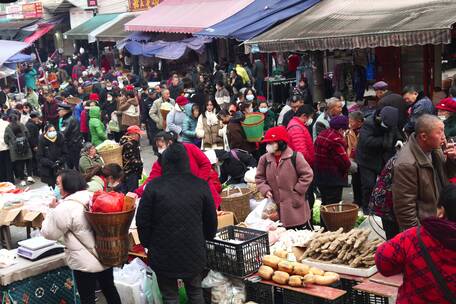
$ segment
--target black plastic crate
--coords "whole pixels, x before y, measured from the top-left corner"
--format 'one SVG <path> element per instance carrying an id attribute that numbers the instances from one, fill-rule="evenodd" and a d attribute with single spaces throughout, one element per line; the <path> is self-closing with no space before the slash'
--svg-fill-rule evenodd
<path id="1" fill-rule="evenodd" d="M 340 297 L 339 299 L 333 300 L 329 300 L 309 295 L 291 290 L 287 289 L 283 289 L 283 304 L 299 304 L 303 303 L 310 304 L 344 304 L 344 297 Z M 338 288 L 340 287 L 333 286 L 332 287 Z"/>
<path id="2" fill-rule="evenodd" d="M 251 301 L 262 304 L 274 304 L 274 287 L 266 284 L 258 283 L 254 283 L 248 280 L 245 280 L 244 283 L 245 283 L 246 297 L 246 302 Z"/>
<path id="3" fill-rule="evenodd" d="M 217 234 L 218 239 L 206 241 L 206 247 L 208 264 L 208 268 L 226 274 L 241 277 L 245 277 L 258 271 L 261 265 L 263 256 L 269 254 L 269 246 L 268 233 L 264 231 L 260 231 L 236 226 L 228 226 L 219 230 Z M 225 240 L 235 240 L 242 241 L 242 243 L 236 244 Z"/>
<path id="4" fill-rule="evenodd" d="M 353 289 L 354 286 L 359 284 L 359 282 L 354 280 L 341 279 L 340 284 L 341 284 L 340 288 L 348 292 L 344 297 L 344 304 L 388 304 L 388 298 L 378 296 L 373 294 L 369 294 L 364 292 Z"/>

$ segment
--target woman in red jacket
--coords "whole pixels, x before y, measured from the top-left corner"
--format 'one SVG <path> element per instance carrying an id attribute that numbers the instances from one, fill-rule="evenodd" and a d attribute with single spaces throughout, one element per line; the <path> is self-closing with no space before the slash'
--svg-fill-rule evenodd
<path id="1" fill-rule="evenodd" d="M 292 150 L 302 153 L 304 157 L 311 167 L 313 167 L 315 157 L 313 141 L 308 129 L 308 127 L 312 125 L 313 120 L 314 110 L 311 105 L 304 105 L 296 111 L 295 115 L 289 123 L 287 127 L 288 135 L 290 140 L 289 145 Z"/>
<path id="2" fill-rule="evenodd" d="M 191 172 L 196 176 L 207 181 L 211 190 L 216 208 L 220 206 L 221 202 L 221 198 L 219 193 L 216 188 L 217 181 L 213 180 L 213 175 L 211 175 L 211 169 L 212 167 L 210 162 L 206 155 L 195 145 L 191 144 L 183 143 L 189 157 Z M 161 158 L 160 156 L 168 146 L 174 142 L 177 142 L 177 135 L 173 132 L 168 132 L 160 131 L 155 137 L 155 141 L 154 150 L 159 156 L 158 160 L 153 164 L 152 169 L 147 179 L 135 192 L 138 196 L 142 196 L 145 187 L 149 181 L 162 175 Z"/>
<path id="3" fill-rule="evenodd" d="M 397 303 L 415 303 L 455 303 L 456 289 L 456 185 L 449 184 L 441 191 L 441 195 L 438 205 L 437 217 L 430 217 L 422 220 L 421 226 L 408 229 L 378 247 L 375 257 L 376 265 L 380 273 L 387 276 L 403 273 L 403 283 L 398 292 Z M 431 262 L 436 267 L 436 274 L 432 273 L 430 264 L 423 253 L 423 248 L 428 252 Z M 443 283 L 439 284 L 436 276 L 441 276 Z"/>

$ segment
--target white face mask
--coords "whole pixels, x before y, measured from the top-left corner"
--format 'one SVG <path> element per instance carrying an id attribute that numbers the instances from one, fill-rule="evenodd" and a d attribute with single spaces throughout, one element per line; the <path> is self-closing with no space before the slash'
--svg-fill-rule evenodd
<path id="1" fill-rule="evenodd" d="M 274 144 L 267 144 L 266 146 L 266 150 L 267 152 L 272 154 L 276 152 L 278 148 L 276 143 L 272 143 Z"/>
<path id="2" fill-rule="evenodd" d="M 442 121 L 444 121 L 448 118 L 444 115 L 439 115 L 438 118 Z"/>
<path id="3" fill-rule="evenodd" d="M 52 139 L 56 137 L 57 136 L 57 132 L 55 131 L 51 131 L 47 132 L 48 137 Z"/>
<path id="4" fill-rule="evenodd" d="M 163 152 L 167 149 L 165 148 L 158 148 L 157 151 L 159 154 L 163 154 Z"/>
<path id="5" fill-rule="evenodd" d="M 113 98 L 112 97 L 108 97 L 107 100 L 108 101 L 112 101 Z"/>
<path id="6" fill-rule="evenodd" d="M 254 99 L 254 95 L 248 94 L 250 95 L 246 95 L 246 99 L 249 101 L 255 100 Z"/>
<path id="7" fill-rule="evenodd" d="M 306 126 L 310 126 L 313 122 L 313 118 L 309 118 L 306 122 L 305 124 Z"/>
<path id="8" fill-rule="evenodd" d="M 382 127 L 388 129 L 388 126 L 385 125 L 383 121 L 382 120 L 381 125 Z"/>
<path id="9" fill-rule="evenodd" d="M 259 111 L 262 113 L 267 113 L 268 112 L 268 108 L 259 108 Z"/>

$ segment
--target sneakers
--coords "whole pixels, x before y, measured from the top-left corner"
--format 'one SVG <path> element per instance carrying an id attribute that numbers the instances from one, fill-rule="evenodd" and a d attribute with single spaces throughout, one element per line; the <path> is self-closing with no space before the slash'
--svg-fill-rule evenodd
<path id="1" fill-rule="evenodd" d="M 35 184 L 35 179 L 34 181 L 33 177 L 29 176 L 27 179 L 27 183 L 33 184 L 34 182 Z"/>
<path id="2" fill-rule="evenodd" d="M 25 180 L 24 180 L 20 182 L 20 186 L 23 187 L 25 187 L 27 184 Z"/>

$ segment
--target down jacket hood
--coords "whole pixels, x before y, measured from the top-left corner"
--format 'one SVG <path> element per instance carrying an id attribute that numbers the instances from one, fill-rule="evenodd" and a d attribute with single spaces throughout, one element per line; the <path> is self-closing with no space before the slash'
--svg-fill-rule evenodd
<path id="1" fill-rule="evenodd" d="M 89 117 L 92 118 L 96 118 L 101 119 L 101 111 L 99 107 L 97 106 L 93 107 L 91 107 L 89 111 Z"/>
<path id="2" fill-rule="evenodd" d="M 189 103 L 184 106 L 184 113 L 188 116 L 186 117 L 193 118 L 192 113 L 192 111 L 193 103 Z"/>

